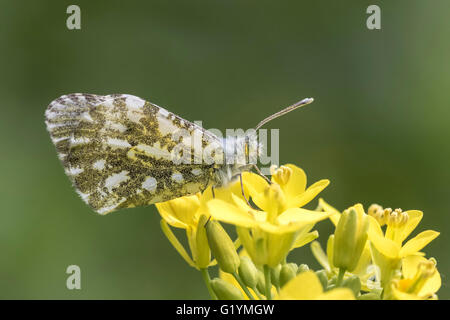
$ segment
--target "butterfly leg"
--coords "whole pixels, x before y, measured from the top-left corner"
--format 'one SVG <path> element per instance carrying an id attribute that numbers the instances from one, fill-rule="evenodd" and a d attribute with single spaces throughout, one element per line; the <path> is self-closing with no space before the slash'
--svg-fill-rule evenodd
<path id="1" fill-rule="evenodd" d="M 261 171 L 258 166 L 254 164 L 253 166 L 259 175 L 263 177 L 269 184 L 272 184 L 271 180 L 266 177 Z"/>
<path id="2" fill-rule="evenodd" d="M 240 183 L 241 187 L 241 191 L 242 195 L 244 198 L 248 206 L 252 208 L 252 206 L 249 201 L 245 195 L 243 183 L 242 174 L 239 174 Z"/>
<path id="3" fill-rule="evenodd" d="M 214 199 L 215 197 L 215 190 L 214 192 L 215 187 L 213 186 L 211 186 L 212 196 Z"/>

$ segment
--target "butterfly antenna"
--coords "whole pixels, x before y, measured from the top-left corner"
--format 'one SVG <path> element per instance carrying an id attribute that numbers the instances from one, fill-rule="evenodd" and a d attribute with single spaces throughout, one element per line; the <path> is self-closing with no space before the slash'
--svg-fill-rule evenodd
<path id="1" fill-rule="evenodd" d="M 272 115 L 266 118 L 259 123 L 258 124 L 255 128 L 255 130 L 257 130 L 265 124 L 272 120 L 277 118 L 290 112 L 296 109 L 312 103 L 315 100 L 312 98 L 306 98 L 302 100 Z"/>

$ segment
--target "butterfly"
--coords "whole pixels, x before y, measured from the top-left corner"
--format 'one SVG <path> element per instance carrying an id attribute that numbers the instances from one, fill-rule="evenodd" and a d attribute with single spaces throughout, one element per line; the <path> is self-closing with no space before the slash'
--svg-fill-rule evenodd
<path id="1" fill-rule="evenodd" d="M 259 171 L 256 165 L 257 158 L 261 151 L 261 145 L 257 140 L 256 131 L 267 122 L 300 107 L 312 102 L 313 98 L 307 98 L 264 119 L 251 132 L 241 136 L 233 136 L 222 139 L 205 129 L 137 96 L 122 94 L 100 95 L 76 93 L 61 96 L 50 103 L 45 113 L 46 126 L 66 173 L 80 196 L 93 210 L 100 214 L 105 214 L 120 209 L 147 205 L 201 192 L 209 186 L 226 186 L 243 172 L 255 168 Z"/>

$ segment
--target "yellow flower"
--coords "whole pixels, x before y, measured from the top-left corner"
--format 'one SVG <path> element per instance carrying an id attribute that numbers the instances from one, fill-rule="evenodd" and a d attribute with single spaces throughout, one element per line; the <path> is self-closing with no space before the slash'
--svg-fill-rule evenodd
<path id="1" fill-rule="evenodd" d="M 428 260 L 424 257 L 415 255 L 406 257 L 402 262 L 402 279 L 394 281 L 392 285 L 393 298 L 400 300 L 414 300 L 437 299 L 436 293 L 439 289 L 441 285 L 441 278 L 436 266 L 436 261 L 433 259 Z"/>
<path id="2" fill-rule="evenodd" d="M 199 193 L 192 196 L 187 196 L 164 202 L 155 204 L 162 218 L 161 223 L 161 227 L 164 233 L 173 246 L 189 265 L 198 269 L 207 268 L 211 263 L 211 256 L 204 226 L 209 216 L 204 208 L 205 198 Z M 177 228 L 185 229 L 192 258 L 187 252 L 183 246 L 178 240 L 168 225 Z"/>
<path id="3" fill-rule="evenodd" d="M 251 199 L 261 210 L 254 209 L 247 204 L 245 200 L 234 192 L 229 192 L 228 200 L 218 198 L 210 200 L 207 204 L 211 216 L 218 220 L 235 225 L 242 244 L 255 264 L 259 266 L 266 265 L 273 267 L 279 264 L 293 247 L 301 246 L 317 238 L 317 232 L 310 232 L 315 223 L 328 217 L 328 213 L 303 209 L 298 207 L 306 204 L 328 185 L 328 180 L 321 180 L 306 189 L 306 177 L 303 170 L 293 165 L 287 165 L 273 171 L 272 183 L 270 184 L 261 176 L 251 173 L 243 173 L 243 180 L 244 188 Z"/>
<path id="4" fill-rule="evenodd" d="M 369 208 L 369 216 L 370 222 L 369 233 L 369 237 L 373 261 L 379 267 L 381 285 L 385 290 L 385 298 L 390 298 L 391 291 L 390 288 L 390 283 L 393 278 L 397 276 L 396 273 L 400 269 L 403 259 L 409 256 L 420 255 L 424 255 L 419 251 L 439 235 L 439 231 L 427 230 L 420 233 L 403 244 L 406 239 L 418 225 L 423 215 L 422 211 L 415 210 L 403 211 L 400 209 L 384 209 L 380 206 L 376 205 Z M 387 225 L 385 233 L 380 227 L 384 224 Z"/>
<path id="5" fill-rule="evenodd" d="M 240 183 L 233 183 L 227 188 L 214 188 L 214 195 L 211 187 L 209 187 L 202 193 L 198 193 L 191 196 L 186 196 L 160 203 L 156 203 L 155 205 L 162 218 L 161 223 L 161 227 L 164 233 L 170 242 L 178 252 L 189 265 L 198 269 L 202 269 L 215 264 L 215 260 L 211 261 L 211 254 L 207 239 L 206 230 L 204 227 L 207 221 L 210 216 L 206 204 L 215 197 L 224 201 L 231 201 L 231 194 L 236 195 L 241 194 Z M 169 225 L 176 228 L 185 229 L 189 247 L 192 257 L 188 253 L 170 229 Z"/>
<path id="6" fill-rule="evenodd" d="M 311 271 L 307 271 L 301 273 L 291 280 L 284 286 L 282 287 L 278 296 L 278 299 L 285 300 L 355 300 L 354 296 L 351 290 L 347 288 L 338 288 L 325 292 L 324 292 L 321 284 L 316 274 Z"/>

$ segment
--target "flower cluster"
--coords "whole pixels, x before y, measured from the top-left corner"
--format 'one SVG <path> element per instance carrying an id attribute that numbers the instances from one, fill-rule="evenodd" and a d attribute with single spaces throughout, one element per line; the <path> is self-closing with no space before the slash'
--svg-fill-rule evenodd
<path id="1" fill-rule="evenodd" d="M 315 211 L 302 208 L 310 202 L 329 184 L 329 180 L 321 180 L 307 187 L 306 175 L 302 169 L 291 164 L 278 167 L 271 167 L 271 181 L 251 172 L 242 174 L 242 185 L 239 180 L 225 188 L 208 188 L 203 193 L 155 204 L 162 218 L 161 225 L 163 232 L 174 247 L 189 265 L 200 270 L 212 299 L 436 299 L 441 280 L 434 257 L 427 259 L 421 250 L 440 234 L 435 231 L 427 230 L 407 240 L 422 218 L 422 211 L 384 208 L 373 203 L 366 211 L 360 203 L 341 212 L 321 199 Z M 287 261 L 290 251 L 308 245 L 322 269 L 313 271 L 306 265 Z M 328 237 L 325 252 L 317 240 L 319 235 L 314 225 L 324 220 L 330 220 L 335 226 L 334 233 Z M 184 247 L 173 232 L 171 227 L 185 229 L 189 251 Z M 210 271 L 218 265 L 219 275 L 211 280 Z M 235 234 L 236 239 L 232 241 L 231 233 Z M 226 231 L 222 223 L 228 226 Z"/>

